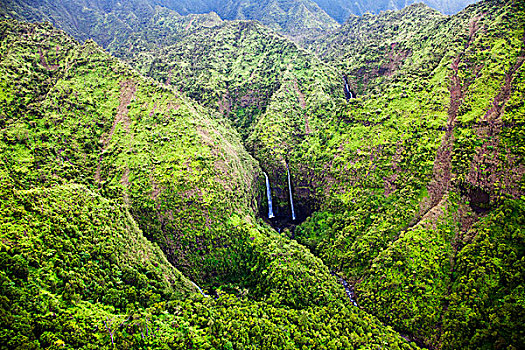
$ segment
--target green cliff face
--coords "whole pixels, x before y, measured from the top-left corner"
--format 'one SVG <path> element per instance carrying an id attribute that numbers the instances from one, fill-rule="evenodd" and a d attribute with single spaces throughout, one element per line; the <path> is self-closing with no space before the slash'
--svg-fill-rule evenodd
<path id="1" fill-rule="evenodd" d="M 413 335 L 429 346 L 450 349 L 482 347 L 482 343 L 516 347 L 523 342 L 521 327 L 523 316 L 521 284 L 524 280 L 512 272 L 504 283 L 503 271 L 517 271 L 510 265 L 519 265 L 524 256 L 521 238 L 504 238 L 501 232 L 519 232 L 522 225 L 524 157 L 521 146 L 523 131 L 524 7 L 516 2 L 484 2 L 452 17 L 444 18 L 432 14 L 420 7 L 410 7 L 400 12 L 360 18 L 347 24 L 353 29 L 344 29 L 319 45 L 327 60 L 335 63 L 337 56 L 349 57 L 339 64 L 360 97 L 350 101 L 331 117 L 328 128 L 319 131 L 321 141 L 315 149 L 310 142 L 297 152 L 297 163 L 320 177 L 320 190 L 327 192 L 322 208 L 297 230 L 298 240 L 309 246 L 326 262 L 356 282 L 356 292 L 360 305 L 400 331 Z M 389 31 L 403 32 L 415 25 L 422 27 L 409 38 Z M 371 40 L 361 46 L 362 38 L 375 38 L 379 30 L 389 33 L 382 41 Z M 428 26 L 420 21 L 422 14 L 431 15 Z M 499 248 L 487 248 L 499 241 Z M 323 176 L 316 170 L 324 166 Z"/>
<path id="2" fill-rule="evenodd" d="M 340 286 L 322 261 L 296 242 L 278 234 L 257 218 L 256 192 L 261 174 L 257 164 L 241 145 L 240 138 L 227 121 L 166 86 L 143 77 L 90 42 L 81 45 L 51 26 L 1 21 L 2 131 L 1 136 L 2 244 L 0 248 L 2 301 L 0 344 L 2 348 L 32 347 L 107 348 L 254 348 L 258 346 L 269 348 L 333 347 L 388 343 L 403 349 L 415 348 L 371 316 L 351 305 Z M 195 284 L 183 276 L 188 276 L 214 297 L 201 297 Z"/>
<path id="3" fill-rule="evenodd" d="M 468 5 L 476 2 L 476 0 L 425 0 L 421 1 L 409 0 L 376 0 L 372 1 L 368 0 L 347 1 L 343 0 L 314 0 L 324 11 L 339 22 L 343 23 L 353 16 L 361 16 L 367 13 L 377 14 L 383 11 L 396 10 L 400 10 L 415 3 L 423 3 L 444 14 L 450 15 L 458 13 Z"/>
<path id="4" fill-rule="evenodd" d="M 11 92 L 6 96 L 3 147 L 7 166 L 24 189 L 75 182 L 87 185 L 109 198 L 119 199 L 128 206 L 144 233 L 169 252 L 168 257 L 175 266 L 196 277 L 207 273 L 206 264 L 234 266 L 217 262 L 207 252 L 224 259 L 237 259 L 237 253 L 230 257 L 223 251 L 237 239 L 221 226 L 217 228 L 212 222 L 227 222 L 233 214 L 246 218 L 257 207 L 253 200 L 254 184 L 258 170 L 256 163 L 244 150 L 234 132 L 188 100 L 180 97 L 158 84 L 148 81 L 106 54 L 92 42 L 80 46 L 62 34 L 41 26 L 13 28 L 8 22 L 3 22 L 3 32 L 7 34 L 3 64 L 4 90 Z M 222 234 L 201 242 L 198 237 L 208 229 Z M 190 271 L 197 261 L 204 265 L 197 271 Z M 184 249 L 191 244 L 193 249 Z"/>
<path id="5" fill-rule="evenodd" d="M 2 293 L 0 347 L 140 348 L 271 349 L 417 348 L 399 335 L 432 349 L 519 349 L 524 342 L 524 222 L 525 8 L 520 1 L 491 0 L 479 3 L 454 16 L 444 16 L 424 5 L 412 5 L 400 11 L 352 17 L 336 31 L 306 29 L 299 45 L 255 21 L 223 21 L 216 14 L 188 14 L 136 2 L 98 18 L 99 4 L 85 7 L 83 15 L 93 14 L 93 27 L 62 28 L 79 38 L 94 36 L 116 59 L 90 40 L 82 44 L 48 24 L 38 25 L 7 20 L 0 23 L 0 180 L 2 220 L 0 271 Z M 269 176 L 277 219 L 268 220 L 264 171 Z M 354 307 L 330 270 L 350 281 L 359 306 Z M 287 168 L 290 172 L 296 219 L 291 219 Z M 46 13 L 64 18 L 68 4 Z M 19 18 L 34 19 L 32 11 L 16 13 Z M 195 282 L 211 297 L 202 296 Z"/>
<path id="6" fill-rule="evenodd" d="M 64 30 L 80 40 L 92 38 L 105 47 L 113 45 L 125 36 L 142 35 L 146 30 L 150 38 L 156 35 L 158 40 L 162 35 L 168 34 L 174 30 L 163 25 L 178 20 L 183 16 L 199 14 L 209 14 L 227 20 L 257 20 L 273 30 L 286 34 L 299 37 L 315 35 L 338 28 L 339 24 L 314 2 L 309 0 L 277 0 L 223 1 L 205 0 L 201 1 L 183 0 L 129 0 L 125 2 L 102 0 L 96 2 L 79 0 L 63 2 L 50 1 L 4 0 L 0 9 L 0 16 L 37 22 L 47 21 Z"/>

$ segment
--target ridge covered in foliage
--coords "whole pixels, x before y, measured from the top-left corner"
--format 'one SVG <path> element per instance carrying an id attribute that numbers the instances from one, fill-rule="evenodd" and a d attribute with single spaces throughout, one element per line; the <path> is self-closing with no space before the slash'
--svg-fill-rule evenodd
<path id="1" fill-rule="evenodd" d="M 314 0 L 324 11 L 339 22 L 344 23 L 349 19 L 353 19 L 352 15 L 357 16 L 361 16 L 367 13 L 378 14 L 383 11 L 394 10 L 400 10 L 416 3 L 423 3 L 444 14 L 450 15 L 455 14 L 462 10 L 468 5 L 477 1 L 475 0 L 425 0 L 421 1 L 411 0 L 358 0 L 353 2 L 342 0 Z"/>
<path id="2" fill-rule="evenodd" d="M 347 27 L 317 45 L 326 60 L 335 63 L 345 56 L 339 65 L 360 97 L 349 102 L 333 114 L 327 128 L 319 131 L 320 147 L 305 142 L 293 162 L 318 177 L 327 199 L 321 209 L 296 231 L 296 237 L 349 279 L 354 281 L 358 300 L 363 307 L 400 331 L 413 335 L 430 347 L 453 349 L 487 346 L 518 348 L 524 341 L 523 276 L 513 266 L 520 266 L 523 259 L 523 233 L 524 155 L 520 146 L 523 142 L 523 67 L 525 47 L 523 3 L 510 1 L 484 1 L 453 17 L 440 17 L 420 6 L 376 16 L 366 16 L 347 23 Z M 383 40 L 373 40 L 377 32 L 385 33 Z M 487 247 L 496 242 L 499 248 L 495 251 Z M 411 26 L 422 26 L 413 32 Z"/>
<path id="3" fill-rule="evenodd" d="M 51 26 L 1 21 L 1 146 L 2 235 L 0 276 L 2 292 L 0 345 L 4 348 L 56 348 L 223 348 L 332 348 L 386 345 L 406 349 L 417 348 L 361 309 L 353 307 L 339 284 L 322 261 L 294 241 L 276 233 L 256 217 L 257 205 L 254 201 L 260 171 L 255 161 L 244 151 L 239 137 L 226 120 L 169 88 L 145 78 L 105 53 L 92 40 L 81 45 Z M 215 297 L 201 297 L 195 284 L 184 276 L 189 276 Z"/>
<path id="4" fill-rule="evenodd" d="M 95 39 L 100 45 L 106 47 L 124 36 L 140 35 L 148 30 L 148 36 L 169 33 L 174 29 L 165 25 L 169 22 L 189 21 L 200 13 L 228 20 L 256 20 L 277 31 L 294 36 L 310 36 L 338 28 L 338 23 L 311 0 L 259 0 L 218 2 L 213 0 L 192 1 L 188 0 L 129 0 L 124 3 L 106 0 L 87 3 L 81 0 L 58 2 L 49 0 L 38 2 L 23 0 L 1 0 L 0 16 L 37 22 L 47 21 L 69 33 L 79 39 L 85 40 L 89 38 Z"/>
<path id="5" fill-rule="evenodd" d="M 413 348 L 390 327 L 430 349 L 519 348 L 525 342 L 524 243 L 523 239 L 525 187 L 524 141 L 525 7 L 521 1 L 487 0 L 471 6 L 455 16 L 444 16 L 422 4 L 379 14 L 351 18 L 338 30 L 302 40 L 304 48 L 254 21 L 222 21 L 216 14 L 183 16 L 158 7 L 152 16 L 105 21 L 98 31 L 109 33 L 103 45 L 138 71 L 107 55 L 91 40 L 81 45 L 50 26 L 2 21 L 0 51 L 1 154 L 4 227 L 11 227 L 2 238 L 4 309 L 7 339 L 44 346 L 62 342 L 73 347 L 96 345 L 214 348 Z M 56 254 L 55 241 L 65 246 L 61 259 L 73 268 L 53 276 L 38 247 L 39 232 L 50 232 L 44 254 Z M 268 219 L 262 169 L 268 174 L 277 218 Z M 359 307 L 354 307 L 330 270 L 350 281 Z M 100 228 L 102 237 L 114 229 L 119 234 L 101 251 L 91 243 Z M 53 294 L 37 306 L 27 302 L 41 289 Z M 78 337 L 60 323 L 75 314 Z M 155 256 L 144 267 L 134 248 Z M 106 282 L 115 297 L 96 299 Z M 60 315 L 47 324 L 40 317 L 28 322 L 30 315 Z M 202 298 L 189 278 L 201 285 L 212 298 Z M 290 193 L 294 200 L 297 218 L 291 220 Z M 86 331 L 88 322 L 97 324 L 96 336 Z M 345 82 L 355 98 L 345 99 Z M 69 254 L 71 241 L 83 248 Z M 29 261 L 22 255 L 37 246 Z M 155 337 L 143 334 L 156 326 Z M 100 263 L 93 265 L 83 251 Z M 100 221 L 101 228 L 88 225 Z"/>

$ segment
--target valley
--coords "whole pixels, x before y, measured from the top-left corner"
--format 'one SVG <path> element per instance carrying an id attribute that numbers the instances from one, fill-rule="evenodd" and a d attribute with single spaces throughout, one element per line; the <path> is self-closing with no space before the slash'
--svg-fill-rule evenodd
<path id="1" fill-rule="evenodd" d="M 519 349 L 525 341 L 524 234 L 525 6 L 519 0 L 483 0 L 454 15 L 444 15 L 421 3 L 397 10 L 351 17 L 341 25 L 311 1 L 297 2 L 298 12 L 285 1 L 251 4 L 209 13 L 209 5 L 176 1 L 133 1 L 128 5 L 74 1 L 58 5 L 10 0 L 2 5 L 0 27 L 0 280 L 0 348 L 329 349 Z M 250 20 L 260 11 L 272 13 L 267 22 Z M 278 8 L 297 18 L 274 17 Z"/>

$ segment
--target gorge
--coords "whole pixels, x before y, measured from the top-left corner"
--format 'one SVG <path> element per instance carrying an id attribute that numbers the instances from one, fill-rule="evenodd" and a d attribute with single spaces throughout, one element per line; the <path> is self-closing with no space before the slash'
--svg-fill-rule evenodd
<path id="1" fill-rule="evenodd" d="M 0 8 L 0 349 L 147 349 L 520 349 L 525 342 L 525 162 L 525 3 L 515 0 L 483 0 L 449 16 L 417 3 L 398 10 L 349 16 L 345 23 L 323 11 L 343 7 L 342 1 L 278 1 L 212 2 L 134 0 L 127 2 L 71 0 L 67 2 L 4 0 Z M 218 12 L 203 13 L 209 6 L 216 4 Z"/>

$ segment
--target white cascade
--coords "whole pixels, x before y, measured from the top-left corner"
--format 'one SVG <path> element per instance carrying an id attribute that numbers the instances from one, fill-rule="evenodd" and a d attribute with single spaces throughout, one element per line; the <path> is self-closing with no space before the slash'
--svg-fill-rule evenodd
<path id="1" fill-rule="evenodd" d="M 345 79 L 345 88 L 348 93 L 349 93 L 350 97 L 350 99 L 353 99 L 354 97 L 352 92 L 349 88 L 349 86 L 347 82 L 346 81 Z"/>
<path id="2" fill-rule="evenodd" d="M 274 218 L 273 207 L 272 203 L 271 190 L 269 179 L 266 173 L 264 172 L 263 171 L 266 181 L 266 185 L 268 204 L 268 217 L 269 219 Z"/>
<path id="3" fill-rule="evenodd" d="M 292 193 L 291 185 L 290 172 L 288 166 L 287 167 L 288 183 L 290 200 L 292 217 L 292 221 L 295 221 L 296 219 L 294 208 Z"/>
<path id="4" fill-rule="evenodd" d="M 199 292 L 205 297 L 209 297 L 208 295 L 203 292 L 203 291 L 197 284 L 190 280 L 190 283 L 192 283 L 192 285 L 196 287 Z"/>

